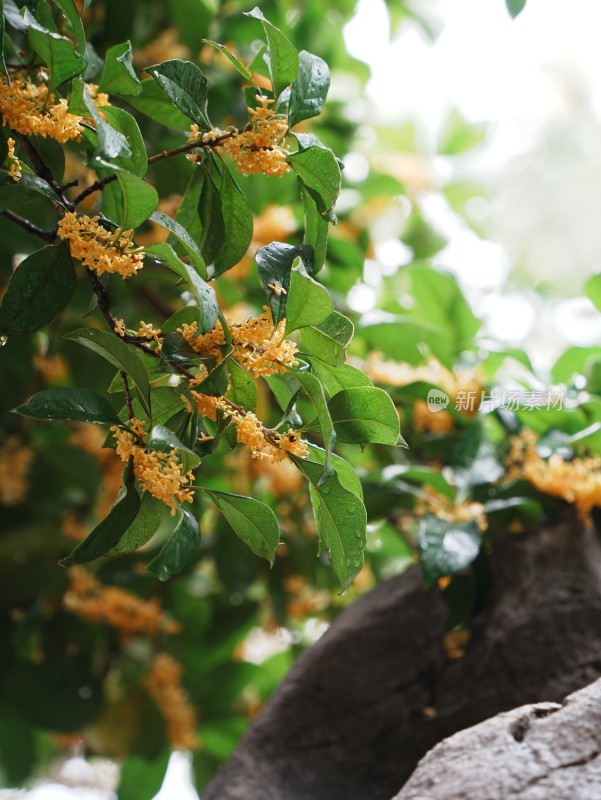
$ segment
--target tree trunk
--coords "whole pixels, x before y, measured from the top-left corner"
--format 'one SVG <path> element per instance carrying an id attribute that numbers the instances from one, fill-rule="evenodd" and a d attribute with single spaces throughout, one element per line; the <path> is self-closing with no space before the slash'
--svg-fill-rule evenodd
<path id="1" fill-rule="evenodd" d="M 590 683 L 601 674 L 601 548 L 598 535 L 571 521 L 521 536 L 512 535 L 496 544 L 490 559 L 493 596 L 489 609 L 472 625 L 472 637 L 464 659 L 450 661 L 443 646 L 445 607 L 438 589 L 424 591 L 418 566 L 380 585 L 339 616 L 326 634 L 301 658 L 203 795 L 203 800 L 317 800 L 389 800 L 410 776 L 419 759 L 443 738 L 515 706 L 540 701 L 560 701 L 569 693 Z"/>

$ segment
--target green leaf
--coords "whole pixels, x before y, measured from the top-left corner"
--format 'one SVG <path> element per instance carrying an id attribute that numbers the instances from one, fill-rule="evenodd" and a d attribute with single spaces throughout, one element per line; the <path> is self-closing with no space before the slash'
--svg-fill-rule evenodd
<path id="1" fill-rule="evenodd" d="M 253 217 L 247 200 L 227 166 L 223 165 L 222 178 L 219 194 L 221 201 L 221 211 L 224 229 L 224 242 L 215 260 L 215 275 L 221 274 L 239 262 L 245 254 L 252 240 L 253 232 Z"/>
<path id="2" fill-rule="evenodd" d="M 341 189 L 341 172 L 336 158 L 330 149 L 319 146 L 313 146 L 289 155 L 286 160 L 296 173 L 302 183 L 310 193 L 314 200 L 320 214 L 327 217 L 333 209 Z"/>
<path id="3" fill-rule="evenodd" d="M 155 188 L 138 176 L 124 170 L 117 170 L 117 180 L 121 191 L 122 207 L 122 215 L 120 221 L 121 228 L 126 230 L 138 227 L 150 217 L 157 207 L 159 200 L 158 194 Z"/>
<path id="4" fill-rule="evenodd" d="M 325 482 L 321 483 L 323 465 L 291 456 L 299 471 L 311 482 L 311 497 L 321 546 L 329 552 L 330 561 L 344 591 L 363 567 L 367 519 L 364 505 L 361 499 L 343 486 L 336 472 L 332 472 Z"/>
<path id="5" fill-rule="evenodd" d="M 230 524 L 236 534 L 255 554 L 268 560 L 272 567 L 275 561 L 275 552 L 279 543 L 280 533 L 277 519 L 269 506 L 253 498 L 205 489 L 207 493 Z"/>
<path id="6" fill-rule="evenodd" d="M 112 406 L 106 398 L 87 389 L 75 388 L 57 388 L 46 388 L 35 394 L 24 404 L 13 410 L 24 416 L 44 420 L 60 420 L 83 421 L 95 424 L 108 425 L 114 425 L 119 424 L 119 420 Z"/>
<path id="7" fill-rule="evenodd" d="M 216 397 L 220 397 L 227 391 L 228 385 L 228 364 L 225 358 L 215 367 L 211 370 L 204 380 L 195 387 L 196 390 L 203 394 Z"/>
<path id="8" fill-rule="evenodd" d="M 354 327 L 351 321 L 337 311 L 333 311 L 321 324 L 310 327 L 303 328 L 301 332 L 301 343 L 303 350 L 310 355 L 318 358 L 332 366 L 339 366 L 343 364 L 345 359 L 345 351 L 353 337 Z"/>
<path id="9" fill-rule="evenodd" d="M 175 332 L 185 324 L 192 324 L 195 322 L 200 327 L 200 319 L 198 307 L 193 306 L 186 306 L 176 312 L 164 322 L 161 329 L 165 332 Z"/>
<path id="10" fill-rule="evenodd" d="M 0 304 L 0 335 L 6 335 L 28 333 L 35 331 L 50 323 L 68 304 L 75 290 L 76 282 L 75 273 L 67 242 L 56 245 L 47 246 L 29 256 L 21 262 L 14 272 Z"/>
<path id="11" fill-rule="evenodd" d="M 146 444 L 147 449 L 163 452 L 168 452 L 175 449 L 185 458 L 186 464 L 186 469 L 195 469 L 201 462 L 200 456 L 185 446 L 175 434 L 170 429 L 163 425 L 156 425 L 152 428 Z"/>
<path id="12" fill-rule="evenodd" d="M 112 159 L 111 168 L 116 166 L 133 173 L 139 177 L 145 177 L 148 166 L 148 161 L 145 144 L 137 122 L 133 116 L 124 110 L 115 106 L 103 107 L 103 113 L 110 125 L 117 131 L 124 136 L 131 151 L 131 155 Z"/>
<path id="13" fill-rule="evenodd" d="M 373 386 L 372 382 L 368 376 L 359 369 L 348 364 L 344 364 L 337 367 L 327 363 L 318 358 L 310 357 L 310 361 L 313 372 L 317 375 L 328 394 L 332 396 L 345 389 L 351 389 L 363 386 Z"/>
<path id="14" fill-rule="evenodd" d="M 332 452 L 331 457 L 331 464 L 334 471 L 335 471 L 342 486 L 361 500 L 363 499 L 363 490 L 360 478 L 355 467 L 347 461 L 336 454 Z M 328 455 L 325 449 L 321 448 L 313 444 L 309 444 L 310 460 L 325 465 Z"/>
<path id="15" fill-rule="evenodd" d="M 161 361 L 171 363 L 185 365 L 192 365 L 200 359 L 199 355 L 178 332 L 167 332 L 162 341 L 161 354 Z M 166 329 L 162 327 L 164 333 Z M 193 319 L 198 323 L 197 319 Z"/>
<path id="16" fill-rule="evenodd" d="M 506 5 L 511 17 L 515 19 L 523 10 L 525 8 L 527 0 L 506 0 Z"/>
<path id="17" fill-rule="evenodd" d="M 167 769 L 170 756 L 169 751 L 150 761 L 138 755 L 128 755 L 121 766 L 120 771 L 120 780 L 118 790 L 118 800 L 152 800 L 159 792 L 163 783 Z"/>
<path id="18" fill-rule="evenodd" d="M 586 283 L 584 289 L 585 294 L 593 303 L 597 309 L 601 311 L 601 274 L 597 274 L 589 278 Z"/>
<path id="19" fill-rule="evenodd" d="M 127 467 L 123 475 L 123 484 L 125 488 L 125 494 L 114 504 L 109 513 L 79 545 L 65 558 L 59 562 L 61 566 L 67 567 L 77 564 L 86 563 L 102 556 L 117 545 L 121 538 L 137 516 L 140 508 L 140 497 L 136 488 L 133 476 L 133 469 Z"/>
<path id="20" fill-rule="evenodd" d="M 430 353 L 451 369 L 454 363 L 452 343 L 443 328 L 426 322 L 399 315 L 388 322 L 380 322 L 361 326 L 359 330 L 362 337 L 371 348 L 381 351 L 384 356 L 399 361 L 405 361 L 413 365 L 418 365 L 424 362 Z"/>
<path id="21" fill-rule="evenodd" d="M 78 52 L 85 53 L 86 38 L 83 24 L 78 10 L 73 0 L 53 0 L 61 10 L 64 15 L 70 22 L 75 37 Z"/>
<path id="22" fill-rule="evenodd" d="M 198 304 L 198 312 L 200 316 L 199 332 L 205 333 L 213 329 L 218 318 L 219 308 L 213 287 L 206 283 L 192 267 L 179 259 L 170 245 L 166 243 L 149 246 L 146 251 L 162 261 L 182 278 L 187 281 Z M 156 212 L 151 216 L 152 220 L 161 212 Z"/>
<path id="23" fill-rule="evenodd" d="M 323 474 L 323 480 L 331 473 L 331 468 L 330 457 L 336 441 L 336 433 L 321 383 L 317 377 L 307 370 L 294 369 L 290 371 L 298 381 L 311 402 L 315 410 L 324 442 L 326 453 L 326 459 Z"/>
<path id="24" fill-rule="evenodd" d="M 474 521 L 466 522 L 448 522 L 428 513 L 422 520 L 420 524 L 418 542 L 418 549 L 426 586 L 431 587 L 439 578 L 454 574 L 472 563 L 479 554 L 481 546 L 481 535 L 477 525 Z"/>
<path id="25" fill-rule="evenodd" d="M 462 117 L 457 111 L 452 111 L 443 129 L 441 139 L 438 148 L 439 154 L 449 156 L 462 154 L 484 143 L 488 128 L 487 123 L 477 123 L 469 122 Z"/>
<path id="26" fill-rule="evenodd" d="M 107 556 L 117 556 L 135 551 L 147 543 L 154 535 L 160 526 L 166 511 L 166 505 L 148 492 L 143 493 L 139 512 L 131 524 L 126 530 L 117 545 L 107 552 Z"/>
<path id="27" fill-rule="evenodd" d="M 156 65 L 145 68 L 145 72 L 151 75 L 176 107 L 203 130 L 211 130 L 212 126 L 207 116 L 207 99 L 208 91 L 206 78 L 198 67 L 191 62 L 177 59 L 172 59 Z"/>
<path id="28" fill-rule="evenodd" d="M 575 346 L 567 348 L 557 360 L 553 366 L 551 372 L 552 380 L 556 383 L 571 383 L 576 375 L 586 375 L 587 371 L 587 364 L 593 360 L 601 358 L 601 347 L 587 347 Z"/>
<path id="29" fill-rule="evenodd" d="M 256 411 L 257 397 L 257 385 L 255 379 L 242 367 L 235 361 L 231 359 L 228 362 L 230 388 L 226 396 L 233 402 L 246 410 L 254 413 Z"/>
<path id="30" fill-rule="evenodd" d="M 229 60 L 239 73 L 247 82 L 252 84 L 253 82 L 252 74 L 238 58 L 224 45 L 208 39 L 201 39 L 199 43 L 210 45 L 221 53 Z"/>
<path id="31" fill-rule="evenodd" d="M 292 267 L 297 258 L 301 258 L 305 264 L 311 262 L 312 252 L 310 248 L 304 245 L 295 246 L 279 242 L 273 242 L 257 250 L 255 257 L 260 278 L 267 294 L 275 327 L 286 316 L 287 296 L 290 289 L 291 273 Z M 277 291 L 272 287 L 278 287 Z"/>
<path id="32" fill-rule="evenodd" d="M 133 54 L 130 41 L 127 41 L 110 47 L 106 52 L 102 74 L 99 83 L 99 91 L 126 97 L 140 94 L 142 87 L 133 66 Z"/>
<path id="33" fill-rule="evenodd" d="M 126 96 L 127 102 L 135 109 L 162 125 L 179 130 L 188 130 L 190 126 L 190 121 L 188 117 L 177 109 L 161 88 L 151 77 L 150 78 L 141 82 L 141 90 L 139 94 Z"/>
<path id="34" fill-rule="evenodd" d="M 326 289 L 319 283 L 295 270 L 291 274 L 291 280 L 286 312 L 286 335 L 298 329 L 319 324 L 325 321 L 333 311 L 333 302 Z"/>
<path id="35" fill-rule="evenodd" d="M 319 213 L 316 203 L 308 189 L 301 184 L 301 192 L 303 200 L 305 229 L 304 240 L 304 244 L 313 248 L 314 257 L 311 270 L 307 270 L 310 275 L 314 275 L 321 270 L 325 262 L 326 257 L 329 229 L 329 222 Z"/>
<path id="36" fill-rule="evenodd" d="M 252 11 L 244 13 L 261 21 L 267 39 L 269 58 L 269 68 L 275 100 L 277 100 L 284 89 L 296 80 L 299 69 L 299 55 L 297 50 L 280 30 L 267 20 L 259 8 L 255 7 Z"/>
<path id="37" fill-rule="evenodd" d="M 126 137 L 114 128 L 102 118 L 90 96 L 87 88 L 81 79 L 76 79 L 72 85 L 73 101 L 75 105 L 83 103 L 94 122 L 97 136 L 96 157 L 102 160 L 109 160 L 132 156 L 132 152 Z"/>
<path id="38" fill-rule="evenodd" d="M 204 278 L 207 276 L 206 267 L 200 251 L 198 247 L 186 229 L 178 222 L 162 212 L 156 211 L 151 215 L 150 219 L 166 229 L 176 237 L 187 253 L 199 274 Z"/>
<path id="39" fill-rule="evenodd" d="M 166 581 L 183 570 L 193 561 L 196 556 L 200 542 L 200 533 L 198 523 L 190 511 L 182 505 L 178 503 L 180 516 L 174 531 L 160 552 L 148 565 L 147 569 L 162 581 Z"/>
<path id="40" fill-rule="evenodd" d="M 38 756 L 33 728 L 30 722 L 10 707 L 3 704 L 0 713 L 0 751 L 2 755 L 2 770 L 9 785 L 17 786 L 22 784 L 29 778 L 35 767 Z"/>
<path id="41" fill-rule="evenodd" d="M 324 60 L 319 57 L 302 49 L 299 54 L 300 63 L 298 75 L 292 86 L 288 114 L 290 128 L 294 127 L 298 122 L 317 116 L 322 112 L 330 85 L 330 74 L 328 66 Z"/>
<path id="42" fill-rule="evenodd" d="M 5 61 L 4 52 L 4 43 L 5 27 L 4 10 L 3 6 L 4 4 L 3 0 L 0 0 L 0 70 L 4 75 L 8 75 Z"/>
<path id="43" fill-rule="evenodd" d="M 210 170 L 206 169 L 202 167 L 196 170 L 196 175 L 200 177 L 197 207 L 192 218 L 190 231 L 194 231 L 197 242 L 205 263 L 212 265 L 225 241 L 225 230 L 219 186 L 215 181 Z M 177 218 L 179 223 L 184 216 L 187 217 L 185 206 Z M 195 188 L 191 181 L 186 189 L 193 193 Z"/>
<path id="44" fill-rule="evenodd" d="M 343 390 L 334 395 L 328 404 L 331 417 L 339 440 L 344 442 L 357 444 L 376 443 L 391 445 L 397 445 L 400 434 L 400 424 L 398 414 L 390 397 L 380 387 L 364 386 Z"/>
<path id="45" fill-rule="evenodd" d="M 108 332 L 90 328 L 80 328 L 63 336 L 64 339 L 75 341 L 100 355 L 112 364 L 118 369 L 126 372 L 132 380 L 145 410 L 150 414 L 150 389 L 148 375 L 143 363 L 135 350 L 113 334 Z"/>
<path id="46" fill-rule="evenodd" d="M 17 190 L 25 195 L 25 199 L 29 199 L 30 193 L 35 193 L 40 194 L 50 201 L 56 208 L 63 208 L 63 204 L 59 199 L 56 193 L 46 181 L 35 175 L 23 173 L 19 181 L 16 183 L 7 170 L 0 169 L 0 185 L 4 188 Z"/>
<path id="47" fill-rule="evenodd" d="M 26 10 L 23 17 L 28 27 L 28 40 L 30 45 L 38 54 L 50 70 L 50 78 L 48 82 L 49 92 L 53 92 L 64 83 L 78 75 L 85 69 L 86 61 L 83 54 L 77 52 L 72 41 L 65 37 L 51 31 L 44 27 Z"/>

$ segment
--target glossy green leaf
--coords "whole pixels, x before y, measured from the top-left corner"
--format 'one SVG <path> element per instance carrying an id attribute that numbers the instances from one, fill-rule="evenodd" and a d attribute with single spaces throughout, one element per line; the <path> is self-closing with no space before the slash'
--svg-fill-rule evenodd
<path id="1" fill-rule="evenodd" d="M 5 61 L 4 52 L 4 39 L 5 31 L 4 4 L 3 0 L 0 0 L 0 72 L 5 75 L 8 74 Z"/>
<path id="2" fill-rule="evenodd" d="M 327 216 L 332 210 L 340 193 L 341 185 L 341 174 L 339 165 L 332 151 L 328 148 L 317 146 L 313 146 L 305 150 L 301 150 L 286 157 L 287 161 L 313 198 L 321 215 Z"/>
<path id="3" fill-rule="evenodd" d="M 396 445 L 400 435 L 400 424 L 397 411 L 389 396 L 381 389 L 370 385 L 343 390 L 333 396 L 328 405 L 331 416 L 339 441 L 358 444 L 375 443 Z"/>
<path id="4" fill-rule="evenodd" d="M 282 32 L 267 20 L 259 8 L 255 7 L 251 12 L 245 12 L 247 16 L 251 16 L 261 21 L 267 39 L 269 59 L 269 68 L 275 99 L 279 97 L 282 91 L 296 80 L 299 69 L 299 55 L 297 50 Z"/>
<path id="5" fill-rule="evenodd" d="M 146 67 L 145 71 L 152 76 L 174 105 L 184 114 L 202 129 L 209 131 L 212 127 L 207 115 L 207 97 L 208 93 L 207 80 L 197 65 L 191 62 L 178 59 L 174 59 L 152 66 Z"/>
<path id="6" fill-rule="evenodd" d="M 322 323 L 328 318 L 333 311 L 333 302 L 326 289 L 319 283 L 295 270 L 291 274 L 291 280 L 286 312 L 286 335 L 298 329 Z"/>
<path id="7" fill-rule="evenodd" d="M 100 91 L 127 97 L 133 95 L 138 95 L 142 90 L 142 86 L 133 66 L 133 55 L 131 43 L 127 41 L 110 47 L 106 52 L 103 69 L 99 84 Z"/>
<path id="8" fill-rule="evenodd" d="M 330 74 L 329 69 L 325 61 L 319 57 L 302 49 L 299 54 L 299 71 L 296 79 L 292 86 L 289 104 L 289 127 L 291 128 L 301 121 L 317 116 L 322 112 L 330 84 Z"/>
<path id="9" fill-rule="evenodd" d="M 317 417 L 321 434 L 323 438 L 326 452 L 326 459 L 323 474 L 323 480 L 327 477 L 331 471 L 330 457 L 336 441 L 336 433 L 322 386 L 318 378 L 310 372 L 306 370 L 295 369 L 290 371 L 299 383 L 314 407 Z"/>
<path id="10" fill-rule="evenodd" d="M 68 245 L 62 243 L 43 248 L 24 259 L 13 273 L 0 305 L 0 335 L 7 335 L 29 333 L 37 330 L 50 323 L 68 304 L 75 290 L 76 278 Z"/>
<path id="11" fill-rule="evenodd" d="M 190 365 L 199 360 L 199 355 L 178 332 L 167 332 L 162 341 L 161 354 L 161 361 L 175 364 Z M 161 330 L 165 331 L 164 326 Z M 194 321 L 198 321 L 195 317 Z"/>
<path id="12" fill-rule="evenodd" d="M 28 417 L 44 420 L 62 420 L 81 421 L 104 425 L 114 425 L 119 424 L 119 420 L 112 406 L 106 398 L 87 389 L 55 387 L 45 389 L 35 394 L 24 404 L 18 407 L 15 412 Z"/>
<path id="13" fill-rule="evenodd" d="M 431 514 L 427 514 L 420 523 L 418 542 L 419 555 L 425 581 L 427 587 L 432 586 L 439 578 L 454 574 L 472 563 L 477 557 L 481 547 L 481 534 L 475 522 L 448 522 L 438 518 Z"/>
<path id="14" fill-rule="evenodd" d="M 148 492 L 146 492 L 141 496 L 140 510 L 117 544 L 107 552 L 107 556 L 117 556 L 135 551 L 150 541 L 159 528 L 167 510 L 167 506 Z"/>
<path id="15" fill-rule="evenodd" d="M 148 167 L 148 161 L 145 144 L 137 122 L 133 116 L 121 108 L 114 106 L 103 107 L 102 112 L 111 126 L 118 132 L 124 136 L 132 155 L 115 158 L 111 160 L 111 168 L 117 166 L 140 177 L 145 177 Z"/>
<path id="16" fill-rule="evenodd" d="M 238 58 L 224 45 L 208 39 L 200 39 L 201 44 L 207 44 L 214 48 L 224 55 L 232 64 L 238 72 L 247 82 L 252 84 L 253 82 L 252 74 Z"/>
<path id="17" fill-rule="evenodd" d="M 209 490 L 205 490 L 217 507 L 227 520 L 236 534 L 255 554 L 268 560 L 272 566 L 275 561 L 275 552 L 279 543 L 280 535 L 278 521 L 270 507 L 254 498 Z"/>
<path id="18" fill-rule="evenodd" d="M 190 258 L 196 269 L 203 278 L 206 278 L 206 267 L 200 251 L 198 247 L 186 229 L 178 222 L 162 212 L 156 211 L 151 215 L 150 219 L 168 230 L 181 244 Z"/>
<path id="19" fill-rule="evenodd" d="M 40 194 L 50 201 L 56 208 L 63 208 L 63 204 L 58 198 L 56 193 L 46 181 L 36 175 L 23 173 L 19 181 L 16 183 L 7 170 L 0 169 L 0 185 L 5 189 L 11 189 L 23 194 L 28 199 L 34 193 Z"/>
<path id="20" fill-rule="evenodd" d="M 179 518 L 175 529 L 168 540 L 159 553 L 148 565 L 148 571 L 154 574 L 162 581 L 166 581 L 183 570 L 192 563 L 197 554 L 200 543 L 200 534 L 198 522 L 187 507 L 179 505 Z"/>
<path id="21" fill-rule="evenodd" d="M 72 92 L 76 95 L 76 102 L 82 101 L 86 108 L 90 117 L 94 121 L 97 137 L 96 156 L 102 160 L 109 160 L 132 156 L 132 152 L 126 137 L 103 119 L 90 96 L 87 87 L 78 79 L 73 82 Z"/>
<path id="22" fill-rule="evenodd" d="M 157 424 L 151 430 L 146 443 L 147 449 L 163 452 L 168 452 L 174 449 L 184 456 L 186 461 L 186 467 L 189 469 L 195 469 L 201 462 L 200 456 L 184 445 L 171 429 L 163 425 Z"/>
<path id="23" fill-rule="evenodd" d="M 310 361 L 313 371 L 320 380 L 326 391 L 330 397 L 345 389 L 352 389 L 357 387 L 372 386 L 372 382 L 368 376 L 359 369 L 348 364 L 344 364 L 338 367 L 323 361 L 318 358 L 310 357 Z"/>
<path id="24" fill-rule="evenodd" d="M 159 201 L 158 193 L 154 187 L 139 177 L 130 172 L 123 170 L 117 170 L 117 179 L 121 192 L 122 215 L 120 221 L 121 228 L 125 230 L 137 227 L 149 218 L 156 209 Z"/>
<path id="25" fill-rule="evenodd" d="M 70 39 L 53 32 L 42 26 L 27 10 L 23 17 L 28 27 L 28 38 L 30 46 L 35 50 L 47 66 L 50 72 L 50 78 L 48 82 L 48 88 L 51 93 L 64 83 L 80 74 L 85 69 L 86 61 L 83 53 L 77 52 L 73 43 Z"/>
<path id="26" fill-rule="evenodd" d="M 194 173 L 200 177 L 197 208 L 194 212 L 195 216 L 192 220 L 192 229 L 196 234 L 195 238 L 206 264 L 212 265 L 225 241 L 225 227 L 219 186 L 216 182 L 211 170 L 203 166 Z M 178 215 L 178 223 L 186 210 L 184 206 L 182 214 Z M 188 187 L 193 191 L 193 185 Z"/>
<path id="27" fill-rule="evenodd" d="M 232 402 L 248 411 L 255 413 L 257 402 L 257 384 L 254 378 L 242 367 L 235 361 L 231 359 L 228 361 L 229 377 L 229 383 L 230 387 L 226 395 Z"/>
<path id="28" fill-rule="evenodd" d="M 301 258 L 305 264 L 311 262 L 312 252 L 310 248 L 304 245 L 295 246 L 279 242 L 274 242 L 258 249 L 255 257 L 260 278 L 267 294 L 275 327 L 286 315 L 287 298 L 290 287 L 292 267 L 297 258 Z"/>
<path id="29" fill-rule="evenodd" d="M 53 0 L 61 10 L 64 15 L 70 22 L 76 41 L 77 50 L 80 54 L 85 52 L 86 38 L 83 24 L 78 10 L 73 0 Z"/>
<path id="30" fill-rule="evenodd" d="M 126 493 L 117 500 L 107 515 L 79 545 L 65 558 L 60 562 L 61 566 L 67 567 L 77 564 L 86 563 L 102 556 L 117 545 L 123 535 L 133 522 L 140 510 L 140 498 L 133 477 L 133 470 L 125 468 L 123 482 Z"/>
<path id="31" fill-rule="evenodd" d="M 162 125 L 179 130 L 189 130 L 191 120 L 176 107 L 158 84 L 150 78 L 141 82 L 141 90 L 139 94 L 126 96 L 127 102 L 135 109 Z"/>
<path id="32" fill-rule="evenodd" d="M 332 366 L 341 366 L 345 359 L 345 351 L 353 337 L 354 327 L 352 323 L 348 318 L 334 310 L 321 324 L 301 329 L 301 343 L 303 350 L 309 354 L 318 358 Z"/>
<path id="33" fill-rule="evenodd" d="M 301 192 L 303 200 L 304 212 L 304 225 L 305 229 L 304 240 L 304 244 L 313 248 L 314 255 L 311 270 L 307 269 L 310 275 L 314 275 L 321 270 L 325 262 L 327 250 L 329 227 L 329 222 L 320 214 L 315 201 L 308 189 L 301 185 Z"/>
<path id="34" fill-rule="evenodd" d="M 366 512 L 362 500 L 343 486 L 335 470 L 322 484 L 323 465 L 292 456 L 298 470 L 311 482 L 311 495 L 321 547 L 329 552 L 330 561 L 344 591 L 349 585 L 363 567 L 366 536 Z"/>
<path id="35" fill-rule="evenodd" d="M 418 365 L 427 360 L 428 355 L 433 355 L 451 369 L 454 363 L 453 347 L 443 328 L 426 322 L 400 315 L 389 321 L 370 324 L 358 328 L 362 337 L 371 348 L 379 350 L 384 356 L 399 361 L 405 361 L 413 365 Z"/>
<path id="36" fill-rule="evenodd" d="M 141 402 L 146 411 L 150 414 L 150 389 L 148 375 L 142 361 L 133 347 L 128 345 L 112 333 L 91 328 L 81 328 L 64 335 L 64 339 L 77 342 L 100 355 L 120 370 L 124 371 L 132 380 L 137 390 Z"/>
<path id="37" fill-rule="evenodd" d="M 227 166 L 223 164 L 222 173 L 222 178 L 219 192 L 224 230 L 224 241 L 215 260 L 215 275 L 221 274 L 239 262 L 245 254 L 252 240 L 253 232 L 253 217 L 247 200 Z"/>

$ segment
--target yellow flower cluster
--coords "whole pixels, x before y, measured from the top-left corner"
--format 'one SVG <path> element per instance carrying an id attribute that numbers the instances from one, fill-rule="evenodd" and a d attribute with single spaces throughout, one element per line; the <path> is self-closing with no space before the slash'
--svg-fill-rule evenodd
<path id="1" fill-rule="evenodd" d="M 482 503 L 476 502 L 455 504 L 452 500 L 435 490 L 430 486 L 424 486 L 420 500 L 415 505 L 415 513 L 419 516 L 430 513 L 447 522 L 463 522 L 476 521 L 479 529 L 483 533 L 488 529 L 488 523 Z"/>
<path id="2" fill-rule="evenodd" d="M 197 748 L 199 743 L 195 730 L 196 724 L 196 714 L 181 684 L 181 679 L 183 670 L 180 664 L 172 657 L 166 653 L 159 653 L 154 659 L 146 678 L 145 683 L 149 692 L 165 721 L 168 740 L 174 748 L 182 750 L 192 750 Z"/>
<path id="3" fill-rule="evenodd" d="M 141 321 L 137 331 L 126 329 L 125 324 L 123 319 L 114 319 L 115 333 L 121 337 L 124 337 L 129 334 L 148 342 L 153 342 L 157 345 L 156 349 L 160 352 L 162 344 L 162 333 L 160 328 L 155 328 L 152 324 Z"/>
<path id="4" fill-rule="evenodd" d="M 268 176 L 280 177 L 291 169 L 286 160 L 287 151 L 284 140 L 288 128 L 286 117 L 278 114 L 269 107 L 274 101 L 257 94 L 258 106 L 254 109 L 248 109 L 252 120 L 247 127 L 223 142 L 223 148 L 233 159 L 239 172 L 246 175 L 263 173 Z"/>
<path id="5" fill-rule="evenodd" d="M 154 597 L 147 601 L 125 590 L 115 586 L 104 586 L 92 575 L 81 567 L 72 567 L 68 573 L 70 587 L 63 600 L 64 606 L 73 613 L 94 623 L 105 624 L 115 628 L 125 635 L 142 634 L 152 635 L 160 633 L 172 634 L 179 632 L 179 623 L 169 619 L 163 614 L 158 600 Z"/>
<path id="6" fill-rule="evenodd" d="M 28 447 L 23 445 L 21 441 L 15 436 L 10 436 L 0 448 L 0 503 L 5 506 L 17 505 L 26 499 L 29 487 L 28 476 L 31 464 L 34 458 L 34 452 Z"/>
<path id="7" fill-rule="evenodd" d="M 99 274 L 108 273 L 119 273 L 124 279 L 134 275 L 143 265 L 143 248 L 135 245 L 132 240 L 133 230 L 122 231 L 119 227 L 113 234 L 100 224 L 98 216 L 90 217 L 86 215 L 78 216 L 73 212 L 67 212 L 59 222 L 57 234 L 60 238 L 69 242 L 71 256 L 81 260 L 83 265 Z"/>
<path id="8" fill-rule="evenodd" d="M 255 377 L 272 375 L 283 372 L 288 367 L 298 366 L 296 358 L 297 347 L 295 343 L 284 339 L 285 320 L 281 321 L 278 326 L 274 329 L 270 310 L 261 315 L 243 322 L 231 324 L 230 329 L 234 351 L 232 357 Z M 220 349 L 226 342 L 225 336 L 221 323 L 217 322 L 215 328 L 207 334 L 196 335 L 197 324 L 185 325 L 178 331 L 196 352 L 205 357 L 213 357 L 220 361 L 221 357 Z"/>
<path id="9" fill-rule="evenodd" d="M 178 458 L 175 448 L 168 453 L 153 451 L 146 451 L 144 447 L 146 436 L 144 429 L 145 422 L 134 419 L 130 421 L 131 432 L 122 430 L 117 426 L 113 426 L 111 430 L 117 442 L 116 451 L 124 463 L 133 459 L 134 474 L 143 489 L 167 505 L 171 510 L 172 515 L 176 514 L 175 501 L 192 502 L 194 494 L 189 485 L 194 479 L 192 471 L 184 472 L 184 468 Z"/>
<path id="10" fill-rule="evenodd" d="M 29 74 L 17 73 L 10 79 L 0 77 L 0 112 L 4 123 L 14 130 L 25 135 L 37 134 L 45 138 L 51 138 L 61 143 L 78 138 L 82 132 L 81 117 L 68 111 L 68 100 L 61 98 L 56 103 L 54 94 L 48 92 L 45 71 L 40 71 L 37 76 L 38 82 L 34 82 Z M 107 95 L 96 91 L 97 87 L 89 84 L 88 88 L 96 106 L 109 105 Z"/>
<path id="11" fill-rule="evenodd" d="M 290 429 L 284 434 L 265 428 L 255 414 L 238 408 L 223 397 L 214 397 L 194 391 L 191 392 L 198 414 L 215 421 L 219 410 L 225 418 L 229 418 L 236 427 L 237 442 L 246 446 L 254 459 L 266 459 L 272 462 L 279 462 L 286 458 L 287 452 L 301 458 L 306 458 L 308 454 L 307 444 L 301 437 L 298 431 Z M 182 398 L 189 407 L 187 398 L 182 394 Z"/>
<path id="12" fill-rule="evenodd" d="M 8 149 L 7 158 L 10 162 L 9 175 L 15 182 L 19 182 L 22 176 L 21 164 L 18 158 L 15 154 L 15 140 L 12 138 L 8 138 L 7 143 Z"/>
<path id="13" fill-rule="evenodd" d="M 524 478 L 542 493 L 557 497 L 575 505 L 579 517 L 585 524 L 590 525 L 592 508 L 601 507 L 601 459 L 596 457 L 576 458 L 570 461 L 563 460 L 556 452 L 546 460 L 541 457 L 536 448 L 537 436 L 531 431 L 527 431 L 512 439 L 509 460 L 508 479 Z"/>

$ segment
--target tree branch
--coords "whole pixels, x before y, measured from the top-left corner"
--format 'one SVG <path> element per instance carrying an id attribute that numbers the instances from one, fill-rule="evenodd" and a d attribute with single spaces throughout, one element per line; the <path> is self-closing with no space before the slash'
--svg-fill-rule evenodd
<path id="1" fill-rule="evenodd" d="M 51 243 L 55 241 L 56 237 L 56 233 L 51 231 L 46 231 L 39 227 L 33 223 L 17 214 L 9 209 L 6 209 L 1 212 L 5 217 L 18 225 L 28 232 L 33 234 L 47 243 Z"/>

